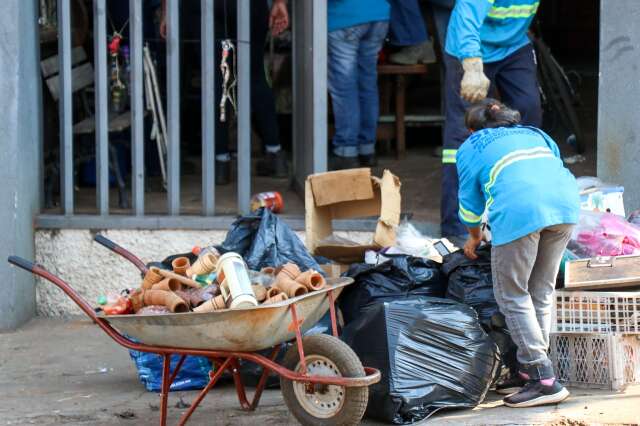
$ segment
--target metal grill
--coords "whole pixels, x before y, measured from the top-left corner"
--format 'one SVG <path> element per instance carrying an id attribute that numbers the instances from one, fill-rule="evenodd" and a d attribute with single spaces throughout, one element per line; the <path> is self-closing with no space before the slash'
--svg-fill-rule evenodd
<path id="1" fill-rule="evenodd" d="M 568 385 L 577 387 L 615 390 L 619 390 L 630 384 L 640 382 L 640 340 L 638 336 L 632 335 L 608 334 L 574 334 L 552 333 L 550 337 L 550 357 L 554 365 L 554 369 L 559 380 Z"/>

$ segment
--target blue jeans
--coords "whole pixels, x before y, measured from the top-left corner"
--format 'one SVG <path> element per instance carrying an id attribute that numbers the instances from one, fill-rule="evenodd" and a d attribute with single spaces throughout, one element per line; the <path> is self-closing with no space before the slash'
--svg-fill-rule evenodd
<path id="1" fill-rule="evenodd" d="M 389 0 L 391 7 L 389 26 L 390 41 L 393 45 L 400 46 L 408 46 L 417 45 L 427 41 L 428 37 L 424 19 L 419 5 L 417 0 Z"/>
<path id="2" fill-rule="evenodd" d="M 334 155 L 345 157 L 354 157 L 360 155 L 370 155 L 375 153 L 376 131 L 379 112 L 379 105 L 377 81 L 377 59 L 388 29 L 388 20 L 362 24 L 333 31 L 328 33 L 328 88 L 331 95 L 335 127 L 335 134 L 332 142 Z"/>

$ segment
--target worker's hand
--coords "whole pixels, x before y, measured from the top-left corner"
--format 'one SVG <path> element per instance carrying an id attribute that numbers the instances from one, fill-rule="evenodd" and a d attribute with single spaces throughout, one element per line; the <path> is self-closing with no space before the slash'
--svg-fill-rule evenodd
<path id="1" fill-rule="evenodd" d="M 164 39 L 166 39 L 167 35 L 167 30 L 166 19 L 164 15 L 164 13 L 160 21 L 159 30 L 160 36 Z"/>
<path id="2" fill-rule="evenodd" d="M 476 260 L 478 257 L 475 252 L 477 248 L 481 243 L 483 239 L 482 234 L 479 239 L 474 236 L 470 234 L 465 244 L 463 249 L 466 256 L 467 257 L 472 260 Z"/>
<path id="3" fill-rule="evenodd" d="M 461 83 L 461 90 L 460 90 L 462 98 L 469 102 L 473 103 L 483 100 L 487 96 L 490 85 L 490 81 L 483 72 L 483 65 L 482 58 L 467 58 L 462 61 L 464 73 Z"/>
<path id="4" fill-rule="evenodd" d="M 286 0 L 274 0 L 271 10 L 269 20 L 269 26 L 271 30 L 272 35 L 277 36 L 289 27 L 289 15 Z"/>

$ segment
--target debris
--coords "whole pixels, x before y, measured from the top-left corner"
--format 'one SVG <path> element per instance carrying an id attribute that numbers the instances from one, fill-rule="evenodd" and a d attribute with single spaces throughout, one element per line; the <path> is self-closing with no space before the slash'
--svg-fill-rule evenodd
<path id="1" fill-rule="evenodd" d="M 581 163 L 585 161 L 586 161 L 586 157 L 580 154 L 577 154 L 572 156 L 566 157 L 564 157 L 563 160 L 565 164 L 572 165 L 577 163 Z"/>
<path id="2" fill-rule="evenodd" d="M 178 401 L 175 405 L 175 408 L 182 409 L 188 408 L 191 407 L 191 404 L 184 401 L 182 396 L 179 396 L 179 400 Z"/>
<path id="3" fill-rule="evenodd" d="M 136 414 L 131 410 L 126 410 L 119 412 L 115 413 L 115 417 L 116 416 L 123 419 L 131 419 L 136 418 Z"/>

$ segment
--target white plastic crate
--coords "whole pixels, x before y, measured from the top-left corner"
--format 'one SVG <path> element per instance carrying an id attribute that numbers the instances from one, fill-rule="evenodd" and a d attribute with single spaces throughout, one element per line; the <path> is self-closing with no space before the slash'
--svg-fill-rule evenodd
<path id="1" fill-rule="evenodd" d="M 552 312 L 552 331 L 561 332 L 592 333 L 640 333 L 640 292 L 606 292 L 557 290 L 555 294 Z"/>
<path id="2" fill-rule="evenodd" d="M 632 383 L 640 383 L 640 335 L 601 334 L 552 333 L 550 337 L 550 358 L 554 365 L 554 370 L 558 379 L 564 384 L 575 387 L 604 389 L 617 391 Z"/>

